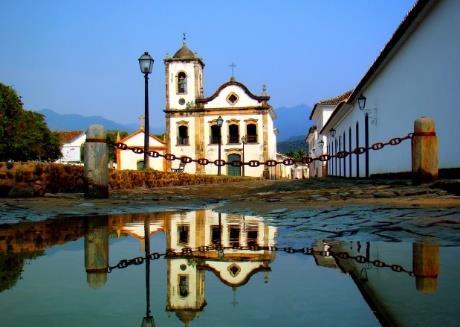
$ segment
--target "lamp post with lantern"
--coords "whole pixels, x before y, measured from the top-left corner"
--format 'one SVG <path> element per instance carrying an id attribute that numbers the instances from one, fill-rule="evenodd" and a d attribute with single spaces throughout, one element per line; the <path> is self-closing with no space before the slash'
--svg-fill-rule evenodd
<path id="1" fill-rule="evenodd" d="M 149 165 L 148 164 L 149 155 L 148 157 L 149 147 L 149 107 L 148 84 L 148 76 L 152 71 L 154 60 L 149 54 L 148 52 L 143 52 L 145 53 L 138 58 L 139 63 L 141 72 L 144 74 L 145 84 L 145 100 L 144 135 L 144 170 L 148 169 Z"/>
<path id="2" fill-rule="evenodd" d="M 218 153 L 218 164 L 219 162 L 218 169 L 218 174 L 220 177 L 221 173 L 221 152 L 222 134 L 221 132 L 223 123 L 223 119 L 220 115 L 217 120 L 217 125 L 219 128 L 219 134 Z"/>

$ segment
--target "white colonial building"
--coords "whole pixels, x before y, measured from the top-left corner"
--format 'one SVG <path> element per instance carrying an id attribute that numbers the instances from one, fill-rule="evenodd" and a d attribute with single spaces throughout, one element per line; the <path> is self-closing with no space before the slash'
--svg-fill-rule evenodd
<path id="1" fill-rule="evenodd" d="M 129 150 L 121 150 L 117 148 L 116 153 L 117 170 L 141 170 L 144 166 L 144 154 L 137 154 Z M 117 142 L 123 143 L 130 147 L 136 147 L 140 149 L 144 149 L 144 141 L 145 135 L 143 126 L 139 129 L 121 140 L 117 138 Z M 149 151 L 156 151 L 164 155 L 166 150 L 166 145 L 164 141 L 150 134 L 149 143 Z M 149 166 L 148 168 L 160 171 L 166 171 L 166 162 L 162 156 L 157 158 L 148 158 Z"/>
<path id="2" fill-rule="evenodd" d="M 83 144 L 84 144 L 86 140 L 86 136 L 85 132 L 81 131 L 59 131 L 58 136 L 61 143 L 61 149 L 62 157 L 56 162 L 69 163 L 80 163 L 82 162 L 81 158 L 82 156 L 81 148 Z"/>
<path id="3" fill-rule="evenodd" d="M 327 153 L 329 144 L 328 143 L 328 135 L 322 134 L 319 133 L 327 122 L 332 114 L 336 106 L 341 102 L 348 99 L 352 91 L 348 91 L 338 96 L 328 99 L 321 100 L 315 104 L 311 112 L 309 119 L 313 121 L 313 125 L 310 128 L 307 134 L 306 139 L 308 150 L 308 155 L 313 158 L 316 158 Z M 314 161 L 309 166 L 309 177 L 318 177 L 327 176 L 328 162 Z"/>
<path id="4" fill-rule="evenodd" d="M 171 57 L 166 57 L 164 61 L 166 69 L 166 135 L 167 151 L 177 156 L 187 156 L 195 159 L 206 158 L 212 162 L 218 159 L 218 145 L 221 134 L 221 159 L 227 162 L 257 160 L 261 161 L 276 160 L 276 136 L 273 122 L 275 115 L 273 108 L 267 103 L 270 98 L 266 93 L 265 87 L 261 96 L 253 94 L 246 86 L 232 78 L 221 86 L 210 97 L 204 97 L 203 90 L 203 61 L 187 47 L 184 40 L 183 46 Z M 217 174 L 219 168 L 214 164 L 202 165 L 194 163 L 190 163 L 185 166 L 185 172 L 195 174 Z M 269 177 L 275 173 L 275 169 L 270 170 L 263 165 L 256 167 L 245 167 L 244 176 L 262 176 Z M 240 176 L 243 172 L 243 168 L 226 165 L 221 168 L 222 174 Z M 220 130 L 217 123 L 219 117 L 223 118 L 223 124 Z M 170 168 L 177 168 L 179 161 L 173 161 Z M 245 138 L 244 157 L 242 139 Z"/>
<path id="5" fill-rule="evenodd" d="M 330 153 L 353 149 L 358 146 L 365 146 L 380 142 L 386 142 L 392 138 L 405 136 L 414 130 L 414 120 L 425 115 L 434 119 L 439 145 L 439 168 L 460 168 L 460 153 L 458 149 L 460 113 L 458 94 L 460 87 L 460 38 L 458 34 L 460 30 L 460 0 L 418 0 L 347 100 L 338 104 L 330 118 L 320 131 L 320 135 L 324 136 L 334 132 L 336 138 L 327 146 Z M 334 160 L 335 167 L 329 164 L 329 174 L 350 177 L 363 177 L 383 173 L 411 172 L 411 141 L 406 141 L 396 146 L 387 146 L 381 150 Z"/>

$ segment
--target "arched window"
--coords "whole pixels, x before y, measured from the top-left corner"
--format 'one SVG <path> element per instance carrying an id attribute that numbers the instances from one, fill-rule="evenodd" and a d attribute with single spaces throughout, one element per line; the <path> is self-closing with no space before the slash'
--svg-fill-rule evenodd
<path id="1" fill-rule="evenodd" d="M 179 72 L 177 80 L 177 86 L 178 94 L 186 94 L 187 92 L 187 75 L 183 72 Z"/>
<path id="2" fill-rule="evenodd" d="M 228 143 L 238 144 L 240 143 L 239 136 L 239 126 L 235 124 L 234 124 L 229 125 Z"/>
<path id="3" fill-rule="evenodd" d="M 247 143 L 257 143 L 257 125 L 253 123 L 251 123 L 247 125 L 247 129 L 246 134 L 247 135 L 246 140 Z"/>
<path id="4" fill-rule="evenodd" d="M 177 144 L 180 145 L 189 145 L 188 128 L 187 126 L 183 126 L 183 125 L 178 127 L 178 131 Z"/>
<path id="5" fill-rule="evenodd" d="M 211 128 L 210 139 L 210 144 L 219 144 L 220 138 L 220 129 L 217 125 L 213 125 L 209 128 Z"/>

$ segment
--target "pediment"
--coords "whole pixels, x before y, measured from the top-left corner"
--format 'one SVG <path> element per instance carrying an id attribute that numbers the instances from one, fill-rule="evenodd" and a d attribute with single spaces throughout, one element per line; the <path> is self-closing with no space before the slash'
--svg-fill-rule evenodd
<path id="1" fill-rule="evenodd" d="M 269 96 L 256 96 L 243 84 L 233 80 L 230 81 L 225 83 L 218 88 L 214 94 L 207 98 L 201 99 L 197 99 L 197 103 L 203 104 L 205 108 L 221 108 L 236 107 L 234 108 L 243 107 L 254 107 L 261 106 L 263 102 L 269 101 Z"/>

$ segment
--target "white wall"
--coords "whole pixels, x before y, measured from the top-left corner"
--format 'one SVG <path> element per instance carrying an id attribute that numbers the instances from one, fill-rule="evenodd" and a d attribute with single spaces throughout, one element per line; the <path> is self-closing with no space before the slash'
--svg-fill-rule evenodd
<path id="1" fill-rule="evenodd" d="M 82 134 L 71 142 L 63 145 L 61 149 L 61 150 L 63 157 L 58 161 L 63 162 L 81 162 L 81 145 L 85 142 L 86 138 L 86 134 L 82 133 Z"/>
<path id="2" fill-rule="evenodd" d="M 171 148 L 171 153 L 177 156 L 187 156 L 195 159 L 195 117 L 175 117 L 170 119 L 170 140 Z M 180 145 L 177 143 L 178 131 L 178 122 L 182 121 L 188 122 L 188 129 L 189 145 Z M 184 172 L 192 174 L 196 172 L 195 164 L 191 163 L 185 165 Z M 180 163 L 177 159 L 171 163 L 171 168 L 179 168 Z"/>
<path id="3" fill-rule="evenodd" d="M 144 160 L 144 153 L 137 154 L 129 150 L 119 150 L 120 156 L 120 165 L 119 170 L 137 170 L 137 163 Z M 144 144 L 144 133 L 142 132 L 134 135 L 134 136 L 124 140 L 124 143 L 131 147 L 134 146 L 138 147 L 143 148 Z M 149 157 L 149 168 L 154 169 L 160 171 L 164 171 L 164 158 L 160 157 L 156 158 Z M 160 143 L 154 138 L 150 136 L 149 143 L 149 147 L 154 150 L 164 155 L 164 150 L 158 148 L 164 147 L 164 144 Z"/>
<path id="4" fill-rule="evenodd" d="M 457 142 L 460 137 L 458 125 L 460 121 L 460 103 L 458 99 L 458 93 L 460 89 L 460 39 L 458 35 L 460 28 L 460 1 L 446 0 L 439 2 L 418 28 L 396 53 L 392 59 L 379 73 L 376 77 L 362 92 L 367 97 L 366 108 L 371 117 L 369 127 L 371 145 L 376 142 L 387 141 L 392 138 L 404 136 L 413 131 L 414 120 L 422 116 L 430 116 L 435 120 L 439 144 L 439 162 L 440 168 L 460 167 L 460 153 Z M 387 146 L 382 150 L 370 152 L 370 174 L 411 171 L 411 162 L 410 141 L 406 141 L 396 146 Z M 359 121 L 360 133 L 360 144 L 364 145 L 364 113 L 355 105 L 352 112 L 336 128 L 338 137 L 351 126 L 353 131 L 353 149 L 355 146 L 355 124 Z M 364 177 L 364 153 L 360 158 L 360 175 Z"/>

